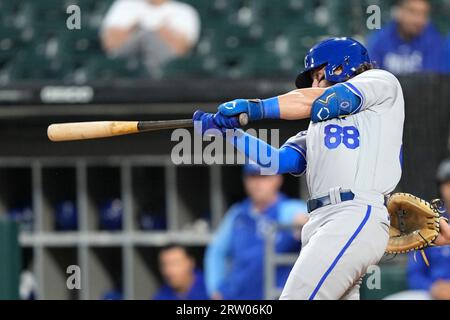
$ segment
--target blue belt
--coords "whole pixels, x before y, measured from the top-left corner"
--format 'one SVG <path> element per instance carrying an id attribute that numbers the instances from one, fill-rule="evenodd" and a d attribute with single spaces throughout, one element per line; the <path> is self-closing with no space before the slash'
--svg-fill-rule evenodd
<path id="1" fill-rule="evenodd" d="M 313 199 L 308 200 L 307 203 L 308 213 L 310 213 L 315 210 L 325 206 L 330 205 L 332 204 L 330 196 L 328 196 L 330 195 L 319 198 Z M 353 192 L 349 191 L 342 191 L 340 192 L 341 202 L 354 200 L 353 199 L 355 198 L 355 194 Z"/>

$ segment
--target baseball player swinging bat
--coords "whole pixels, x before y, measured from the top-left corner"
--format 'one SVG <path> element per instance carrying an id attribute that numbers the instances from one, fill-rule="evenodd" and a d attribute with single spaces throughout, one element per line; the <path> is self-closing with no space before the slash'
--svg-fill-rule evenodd
<path id="1" fill-rule="evenodd" d="M 198 109 L 192 118 L 201 122 L 203 131 L 226 128 L 233 129 L 236 134 L 232 139 L 225 137 L 237 150 L 261 167 L 261 173 L 270 175 L 283 174 L 306 175 L 310 197 L 308 204 L 309 220 L 302 229 L 302 248 L 283 289 L 280 299 L 287 300 L 343 299 L 348 300 L 358 299 L 361 280 L 369 267 L 378 263 L 385 253 L 390 240 L 390 217 L 385 201 L 398 184 L 402 171 L 403 152 L 404 100 L 401 84 L 394 75 L 384 70 L 375 68 L 366 48 L 356 40 L 349 38 L 333 38 L 322 41 L 309 50 L 305 60 L 305 69 L 297 77 L 295 90 L 278 96 L 260 100 L 237 99 L 220 105 L 216 114 L 206 113 Z M 231 125 L 229 119 L 243 112 L 248 114 L 251 121 L 266 119 L 293 120 L 310 119 L 308 130 L 300 132 L 286 141 L 281 147 L 275 147 Z M 447 243 L 449 226 L 445 220 L 439 219 L 442 230 L 434 243 L 441 245 Z M 220 281 L 209 291 L 222 295 Z M 269 167 L 267 161 L 268 152 L 276 165 Z M 232 242 L 229 250 L 235 250 Z"/>
<path id="2" fill-rule="evenodd" d="M 49 139 L 54 142 L 70 141 L 103 138 L 145 132 L 169 129 L 186 128 L 192 127 L 194 125 L 192 119 L 180 119 L 176 120 L 148 121 L 100 121 L 84 122 L 64 123 L 52 124 L 48 127 L 47 134 Z M 242 112 L 239 116 L 239 124 L 245 127 L 248 123 L 248 115 Z"/>

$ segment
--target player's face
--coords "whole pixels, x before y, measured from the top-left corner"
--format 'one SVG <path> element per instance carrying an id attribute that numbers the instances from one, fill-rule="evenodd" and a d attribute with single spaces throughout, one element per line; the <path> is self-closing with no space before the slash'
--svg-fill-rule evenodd
<path id="1" fill-rule="evenodd" d="M 282 184 L 282 176 L 247 176 L 244 180 L 245 189 L 247 194 L 254 203 L 265 204 L 275 198 Z"/>
<path id="2" fill-rule="evenodd" d="M 400 30 L 403 35 L 407 37 L 415 37 L 421 34 L 424 29 L 429 21 L 430 7 L 428 3 L 423 0 L 409 0 L 404 3 L 399 10 L 397 16 L 397 20 L 399 24 Z"/>
<path id="3" fill-rule="evenodd" d="M 440 190 L 441 195 L 442 199 L 445 203 L 447 208 L 450 210 L 450 180 L 441 185 Z"/>
<path id="4" fill-rule="evenodd" d="M 332 83 L 331 83 L 325 79 L 325 67 L 323 67 L 311 71 L 311 77 L 313 81 L 312 86 L 314 88 L 326 88 L 332 86 Z"/>
<path id="5" fill-rule="evenodd" d="M 179 248 L 175 248 L 164 251 L 160 255 L 159 260 L 161 273 L 169 286 L 173 288 L 178 289 L 185 288 L 189 283 L 193 273 L 194 267 L 194 263 L 192 259 L 186 253 L 183 249 Z"/>

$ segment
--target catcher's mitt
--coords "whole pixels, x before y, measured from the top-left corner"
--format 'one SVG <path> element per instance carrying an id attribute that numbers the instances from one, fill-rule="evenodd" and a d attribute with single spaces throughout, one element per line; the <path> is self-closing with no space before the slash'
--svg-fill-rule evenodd
<path id="1" fill-rule="evenodd" d="M 406 253 L 415 250 L 420 250 L 432 245 L 438 236 L 440 227 L 440 215 L 437 204 L 434 200 L 431 204 L 426 201 L 412 195 L 404 193 L 396 193 L 391 196 L 388 201 L 387 206 L 391 221 L 390 232 L 390 237 L 386 251 L 388 253 Z"/>

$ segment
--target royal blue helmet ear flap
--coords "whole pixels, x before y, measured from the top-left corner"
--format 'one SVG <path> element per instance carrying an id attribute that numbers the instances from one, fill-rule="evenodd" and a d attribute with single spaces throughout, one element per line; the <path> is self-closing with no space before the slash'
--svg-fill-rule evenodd
<path id="1" fill-rule="evenodd" d="M 353 76 L 357 70 L 362 64 L 371 62 L 367 49 L 359 42 L 350 38 L 332 38 L 321 42 L 314 46 L 308 53 L 305 58 L 305 70 L 299 74 L 296 81 L 297 88 L 311 87 L 312 81 L 310 73 L 314 69 L 325 66 L 325 79 L 333 83 L 338 83 L 346 81 Z"/>

